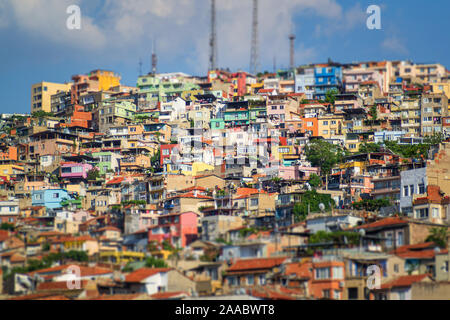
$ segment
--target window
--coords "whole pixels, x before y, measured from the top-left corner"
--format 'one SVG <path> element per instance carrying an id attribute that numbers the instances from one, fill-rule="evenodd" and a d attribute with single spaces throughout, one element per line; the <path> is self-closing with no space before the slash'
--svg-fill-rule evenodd
<path id="1" fill-rule="evenodd" d="M 401 291 L 400 293 L 399 291 L 398 297 L 399 295 L 399 300 L 405 300 L 406 298 L 405 291 Z"/>
<path id="2" fill-rule="evenodd" d="M 331 125 L 336 125 L 336 121 L 331 121 Z"/>
<path id="3" fill-rule="evenodd" d="M 328 130 L 323 130 L 323 134 L 326 135 L 328 134 Z"/>
<path id="4" fill-rule="evenodd" d="M 439 216 L 439 209 L 437 208 L 432 208 L 432 217 L 434 218 L 438 218 Z"/>
<path id="5" fill-rule="evenodd" d="M 348 299 L 351 300 L 357 300 L 358 298 L 358 288 L 356 287 L 351 287 L 353 288 L 348 288 Z"/>
<path id="6" fill-rule="evenodd" d="M 254 277 L 253 275 L 249 275 L 248 277 L 247 275 L 247 284 L 249 285 L 253 285 L 254 283 Z"/>
<path id="7" fill-rule="evenodd" d="M 326 125 L 324 126 L 328 125 L 328 121 L 323 121 L 323 125 Z"/>
<path id="8" fill-rule="evenodd" d="M 259 278 L 259 284 L 261 285 L 265 285 L 266 281 L 266 276 L 264 275 L 260 275 Z"/>
<path id="9" fill-rule="evenodd" d="M 259 201 L 258 200 L 260 199 L 257 198 L 255 199 L 251 199 L 251 206 L 258 206 Z"/>
<path id="10" fill-rule="evenodd" d="M 409 188 L 409 192 L 411 196 L 414 194 L 414 185 L 410 185 Z"/>
<path id="11" fill-rule="evenodd" d="M 330 277 L 330 268 L 318 268 L 314 271 L 316 271 L 316 278 L 317 280 L 322 279 L 329 279 Z"/>
<path id="12" fill-rule="evenodd" d="M 393 234 L 394 233 L 390 232 L 386 234 L 386 247 L 392 247 L 392 244 Z"/>
<path id="13" fill-rule="evenodd" d="M 15 210 L 15 207 L 9 207 L 9 211 L 12 212 L 16 211 Z"/>
<path id="14" fill-rule="evenodd" d="M 330 297 L 330 290 L 328 289 L 324 290 L 323 289 L 322 294 L 323 298 L 329 299 Z"/>
<path id="15" fill-rule="evenodd" d="M 338 290 L 334 290 L 334 293 L 333 298 L 337 300 L 341 299 L 340 298 L 340 291 Z"/>
<path id="16" fill-rule="evenodd" d="M 429 212 L 428 208 L 425 208 L 421 209 L 416 209 L 416 218 L 422 219 L 427 218 L 428 218 Z"/>
<path id="17" fill-rule="evenodd" d="M 425 192 L 425 185 L 426 184 L 422 183 L 418 185 L 418 189 L 420 190 L 418 190 L 419 194 L 424 194 Z"/>
<path id="18" fill-rule="evenodd" d="M 394 271 L 395 273 L 399 273 L 399 264 L 394 264 Z"/>
<path id="19" fill-rule="evenodd" d="M 403 231 L 399 231 L 397 234 L 396 240 L 397 246 L 402 246 L 404 244 L 403 239 L 404 236 Z"/>
<path id="20" fill-rule="evenodd" d="M 344 278 L 343 273 L 343 268 L 341 267 L 333 267 L 333 279 L 342 279 Z"/>
<path id="21" fill-rule="evenodd" d="M 54 193 L 53 196 L 53 198 L 59 198 L 59 193 Z"/>
<path id="22" fill-rule="evenodd" d="M 313 122 L 307 122 L 307 126 L 309 127 L 313 126 Z"/>
<path id="23" fill-rule="evenodd" d="M 403 193 L 404 197 L 408 197 L 409 195 L 409 188 L 408 186 L 404 186 L 403 189 L 404 192 Z"/>
<path id="24" fill-rule="evenodd" d="M 277 110 L 277 106 L 272 106 L 271 109 L 273 110 Z"/>

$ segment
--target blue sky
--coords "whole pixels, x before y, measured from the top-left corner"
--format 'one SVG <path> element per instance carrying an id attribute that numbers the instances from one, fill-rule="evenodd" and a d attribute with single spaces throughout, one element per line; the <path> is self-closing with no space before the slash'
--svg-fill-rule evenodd
<path id="1" fill-rule="evenodd" d="M 150 71 L 151 40 L 155 39 L 159 59 L 158 72 L 180 71 L 196 75 L 205 75 L 208 66 L 209 10 L 209 0 L 0 0 L 0 113 L 19 112 L 29 112 L 31 84 L 41 81 L 61 82 L 70 81 L 72 75 L 100 68 L 114 70 L 122 76 L 122 83 L 134 86 L 138 75 L 138 61 L 142 59 L 144 72 Z M 324 62 L 329 58 L 341 62 L 393 59 L 410 59 L 416 62 L 440 62 L 450 69 L 450 23 L 447 15 L 450 10 L 450 2 L 446 0 L 423 1 L 419 0 L 364 1 L 332 0 L 260 0 L 260 49 L 261 71 L 272 71 L 274 56 L 279 68 L 288 66 L 289 60 L 289 45 L 287 36 L 293 28 L 296 34 L 296 64 Z M 217 0 L 219 67 L 248 70 L 250 55 L 251 0 Z M 82 13 L 81 30 L 67 30 L 66 25 L 67 15 L 66 8 L 72 4 L 79 5 Z M 382 30 L 370 30 L 366 28 L 367 7 L 373 4 L 380 5 Z"/>

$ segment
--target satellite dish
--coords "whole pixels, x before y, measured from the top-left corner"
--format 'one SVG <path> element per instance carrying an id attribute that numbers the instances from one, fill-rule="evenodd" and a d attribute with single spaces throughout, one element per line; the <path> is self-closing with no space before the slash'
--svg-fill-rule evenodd
<path id="1" fill-rule="evenodd" d="M 319 206 L 320 211 L 323 212 L 325 211 L 325 205 L 322 203 L 320 203 Z"/>

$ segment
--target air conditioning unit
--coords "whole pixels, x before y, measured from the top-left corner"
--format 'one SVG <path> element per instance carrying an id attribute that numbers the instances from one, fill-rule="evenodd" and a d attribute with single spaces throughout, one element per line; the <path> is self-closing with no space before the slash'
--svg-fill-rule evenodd
<path id="1" fill-rule="evenodd" d="M 339 283 L 339 287 L 342 288 L 345 286 L 345 282 L 344 281 L 340 281 Z"/>

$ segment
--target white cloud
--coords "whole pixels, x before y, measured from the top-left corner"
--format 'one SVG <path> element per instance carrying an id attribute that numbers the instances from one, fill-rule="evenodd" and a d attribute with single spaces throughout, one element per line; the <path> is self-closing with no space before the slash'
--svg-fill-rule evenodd
<path id="1" fill-rule="evenodd" d="M 2 0 L 3 5 L 9 10 L 4 14 L 9 14 L 11 17 L 8 22 L 8 26 L 14 28 L 27 32 L 33 36 L 48 40 L 52 42 L 69 46 L 73 45 L 80 48 L 97 49 L 103 47 L 105 43 L 105 37 L 90 17 L 82 15 L 81 26 L 81 30 L 69 30 L 66 26 L 66 21 L 69 16 L 66 12 L 68 6 L 75 4 L 80 6 L 81 0 L 23 0 L 19 1 L 11 0 Z"/>
<path id="2" fill-rule="evenodd" d="M 81 48 L 98 52 L 111 59 L 122 59 L 132 54 L 149 53 L 152 39 L 156 37 L 159 60 L 168 63 L 176 63 L 181 59 L 194 72 L 203 73 L 207 70 L 209 49 L 208 42 L 209 36 L 210 0 L 40 0 L 0 0 L 0 10 L 5 7 L 11 16 L 8 23 L 37 37 L 71 48 Z M 293 14 L 303 14 L 314 15 L 325 19 L 338 29 L 345 30 L 352 28 L 360 22 L 363 11 L 359 5 L 345 12 L 336 0 L 259 0 L 259 28 L 260 62 L 261 66 L 271 66 L 275 55 L 279 66 L 287 66 L 289 62 L 289 42 L 287 37 L 291 30 Z M 217 11 L 219 62 L 220 67 L 248 69 L 250 57 L 250 44 L 252 16 L 252 0 L 216 0 Z M 78 31 L 65 28 L 67 5 L 79 4 L 82 11 L 82 30 Z M 311 62 L 317 54 L 316 48 L 306 47 L 300 34 L 296 42 L 296 64 Z M 317 26 L 318 33 L 324 32 Z M 99 20 L 93 20 L 98 13 Z M 93 6 L 98 9 L 94 14 Z"/>
<path id="3" fill-rule="evenodd" d="M 403 42 L 395 36 L 390 36 L 383 41 L 381 45 L 382 48 L 388 51 L 397 53 L 398 54 L 405 55 L 409 53 L 409 51 Z"/>

